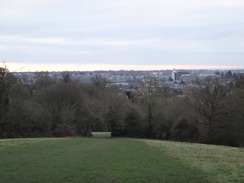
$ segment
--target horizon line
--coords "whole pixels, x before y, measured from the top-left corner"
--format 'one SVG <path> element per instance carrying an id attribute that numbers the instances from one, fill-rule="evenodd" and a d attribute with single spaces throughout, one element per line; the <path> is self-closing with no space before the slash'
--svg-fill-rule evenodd
<path id="1" fill-rule="evenodd" d="M 137 71 L 170 70 L 174 70 L 172 69 L 181 70 L 199 70 L 203 69 L 210 70 L 224 70 L 228 69 L 233 70 L 237 70 L 244 69 L 244 66 L 240 66 L 220 65 L 166 65 L 162 64 L 154 65 L 136 65 L 114 64 L 46 64 L 14 63 L 6 63 L 6 62 L 3 64 L 7 65 L 7 69 L 11 72 L 37 72 L 46 71 L 50 72 L 73 71 L 122 71 L 120 70 L 129 71 Z"/>

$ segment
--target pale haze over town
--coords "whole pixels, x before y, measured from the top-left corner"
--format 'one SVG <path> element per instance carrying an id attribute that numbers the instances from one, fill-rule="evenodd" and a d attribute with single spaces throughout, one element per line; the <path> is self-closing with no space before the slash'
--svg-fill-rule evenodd
<path id="1" fill-rule="evenodd" d="M 244 0 L 207 0 L 203 1 L 185 0 L 149 0 L 74 0 L 70 1 L 66 0 L 0 0 L 0 59 L 6 63 L 10 71 L 37 71 L 46 70 L 50 71 L 73 70 L 130 70 L 179 69 L 244 69 Z"/>

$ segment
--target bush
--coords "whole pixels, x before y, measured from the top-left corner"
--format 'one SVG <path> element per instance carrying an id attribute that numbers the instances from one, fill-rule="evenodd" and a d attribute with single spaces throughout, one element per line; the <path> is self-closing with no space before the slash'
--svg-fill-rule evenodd
<path id="1" fill-rule="evenodd" d="M 181 141 L 196 142 L 198 141 L 199 131 L 198 133 L 198 128 L 194 126 L 187 123 L 187 119 L 182 119 L 172 127 L 171 131 L 171 135 L 170 140 Z"/>
<path id="2" fill-rule="evenodd" d="M 67 123 L 63 123 L 59 125 L 57 130 L 57 134 L 55 134 L 59 137 L 68 137 L 75 136 L 74 131 L 73 133 L 73 129 L 72 131 L 70 127 Z"/>

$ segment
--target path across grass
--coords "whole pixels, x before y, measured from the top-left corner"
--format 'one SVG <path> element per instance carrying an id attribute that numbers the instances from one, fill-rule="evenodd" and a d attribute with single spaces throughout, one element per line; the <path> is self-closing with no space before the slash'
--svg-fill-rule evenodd
<path id="1" fill-rule="evenodd" d="M 166 146 L 150 144 L 146 141 L 131 139 L 109 138 L 58 138 L 54 139 L 47 138 L 27 139 L 5 140 L 0 140 L 0 183 L 18 183 L 22 182 L 27 183 L 79 183 L 103 183 L 125 183 L 132 182 L 145 183 L 168 182 L 172 183 L 177 182 L 181 183 L 184 182 L 190 183 L 191 182 L 211 182 L 211 176 L 207 172 L 189 165 L 189 163 L 184 163 L 184 160 L 171 155 L 163 150 Z M 237 177 L 236 182 L 240 181 L 242 177 Z"/>

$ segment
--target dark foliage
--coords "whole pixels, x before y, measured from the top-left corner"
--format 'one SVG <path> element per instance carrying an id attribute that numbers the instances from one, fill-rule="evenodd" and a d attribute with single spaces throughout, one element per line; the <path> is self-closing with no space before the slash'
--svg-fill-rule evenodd
<path id="1" fill-rule="evenodd" d="M 224 84 L 219 80 L 209 79 L 201 82 L 194 88 L 177 91 L 159 83 L 153 79 L 144 84 L 140 90 L 123 91 L 109 84 L 107 80 L 99 76 L 92 78 L 91 83 L 83 84 L 73 81 L 70 75 L 64 72 L 61 79 L 50 78 L 48 73 L 45 72 L 41 73 L 36 73 L 36 83 L 30 86 L 25 86 L 16 78 L 9 73 L 6 78 L 4 74 L 0 76 L 0 138 L 33 137 L 46 137 L 55 136 L 59 137 L 74 136 L 91 136 L 91 131 L 111 131 L 112 137 L 127 137 L 159 139 L 217 144 L 233 146 L 244 146 L 244 103 L 243 76 L 235 76 L 236 81 L 231 87 Z M 230 71 L 225 77 L 231 77 Z"/>
<path id="2" fill-rule="evenodd" d="M 198 142 L 199 134 L 198 128 L 197 127 L 187 123 L 187 119 L 182 119 L 172 127 L 171 131 L 170 140 L 180 141 L 197 142 Z"/>

